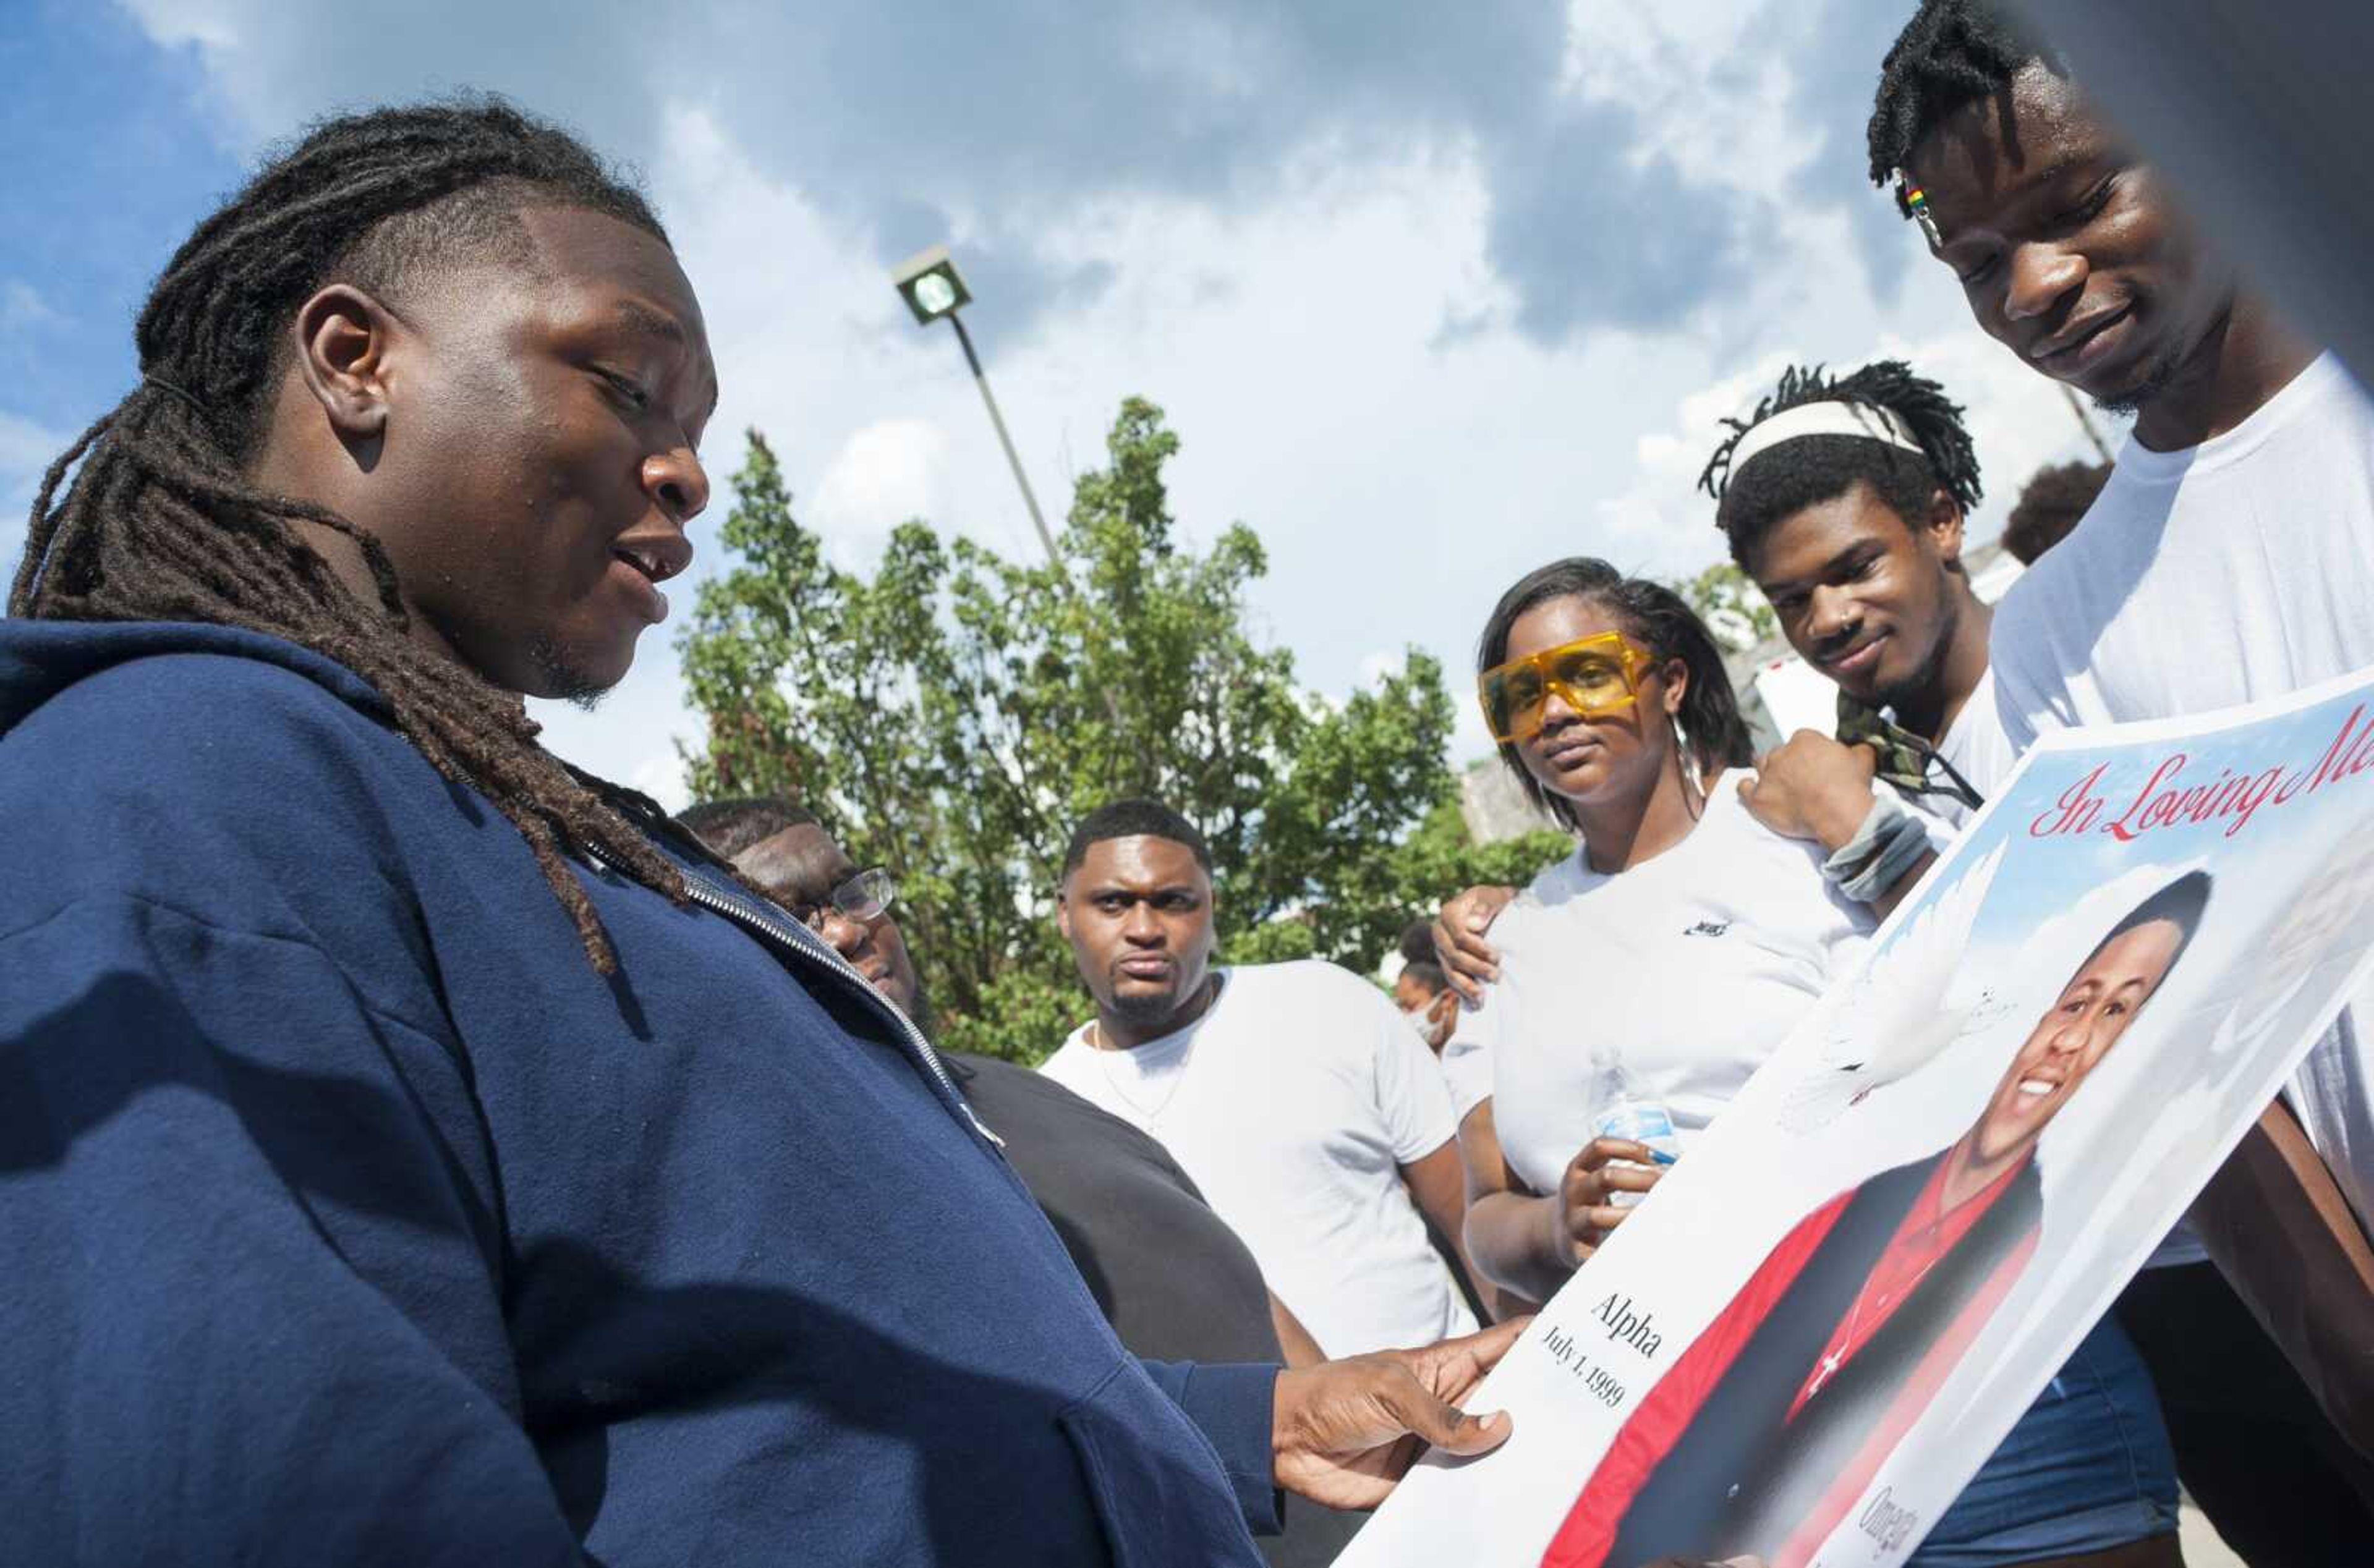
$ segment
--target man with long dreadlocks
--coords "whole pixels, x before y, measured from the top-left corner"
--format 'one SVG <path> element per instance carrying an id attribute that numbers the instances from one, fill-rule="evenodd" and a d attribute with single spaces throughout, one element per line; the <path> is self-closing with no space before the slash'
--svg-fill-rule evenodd
<path id="1" fill-rule="evenodd" d="M 2192 714 L 2275 698 L 2374 665 L 2374 404 L 2339 362 L 2318 351 L 2189 216 L 2156 167 L 2102 118 L 2060 56 L 1983 0 L 1923 0 L 1884 59 L 1867 133 L 1869 169 L 1935 261 L 1952 269 L 1978 325 L 2033 369 L 2136 419 L 2103 490 L 2081 522 L 2005 595 L 1990 638 L 1998 711 L 2015 750 L 2056 729 Z M 2341 1014 L 2242 1149 L 2211 1181 L 2192 1216 L 2214 1255 L 2348 1439 L 2307 1484 L 2296 1422 L 2279 1406 L 2239 1419 L 2234 1400 L 2272 1386 L 2229 1363 L 2216 1410 L 2193 1424 L 2168 1390 L 2180 1449 L 2214 1444 L 2227 1485 L 2198 1489 L 2220 1519 L 2246 1519 L 2252 1562 L 2337 1562 L 2363 1557 L 2374 1446 L 2374 996 L 2362 996 Z M 2169 1356 L 2194 1360 L 2217 1324 L 2170 1333 Z"/>
<path id="2" fill-rule="evenodd" d="M 1493 1446 L 1509 1426 L 1456 1409 L 1514 1331 L 1302 1369 L 1143 1364 L 1122 1352 L 1051 1231 L 917 1033 L 822 942 L 670 828 L 650 802 L 569 770 L 538 747 L 521 695 L 591 696 L 623 675 L 709 492 L 695 449 L 717 394 L 700 309 L 648 205 L 572 138 L 494 103 L 390 110 L 328 122 L 271 162 L 180 248 L 137 322 L 142 382 L 49 471 L 0 639 L 0 1423 L 17 1445 L 0 1485 L 0 1562 L 1257 1563 L 1246 1521 L 1272 1522 L 1281 1484 L 1337 1506 L 1373 1505 L 1421 1439 L 1463 1454 Z"/>

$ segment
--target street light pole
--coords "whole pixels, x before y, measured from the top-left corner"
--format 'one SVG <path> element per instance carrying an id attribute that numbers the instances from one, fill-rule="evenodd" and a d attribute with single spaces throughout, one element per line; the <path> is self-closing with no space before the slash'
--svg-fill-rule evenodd
<path id="1" fill-rule="evenodd" d="M 981 360 L 959 313 L 950 310 L 946 318 L 953 327 L 1033 523 L 1052 562 L 1060 565 L 1056 544 L 1046 523 L 991 389 Z"/>
<path id="2" fill-rule="evenodd" d="M 991 389 L 978 353 L 959 313 L 973 297 L 946 245 L 934 245 L 907 259 L 891 271 L 893 285 L 921 326 L 945 318 L 953 327 L 1034 526 L 1059 576 L 1064 571 L 1055 541 L 1047 524 Z"/>
<path id="3" fill-rule="evenodd" d="M 970 292 L 945 245 L 935 245 L 909 258 L 891 272 L 893 284 L 921 326 L 945 317 L 953 327 L 1031 520 L 1048 555 L 1059 591 L 1075 596 L 1078 591 L 1066 571 L 988 382 L 980 357 L 958 312 L 971 300 Z M 1117 736 L 1126 732 L 1127 724 L 1112 688 L 1108 685 L 1099 687 L 1103 706 Z"/>

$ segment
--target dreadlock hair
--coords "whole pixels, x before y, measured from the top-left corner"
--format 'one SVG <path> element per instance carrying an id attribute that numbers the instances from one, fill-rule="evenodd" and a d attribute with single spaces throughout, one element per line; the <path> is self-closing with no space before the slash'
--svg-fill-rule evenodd
<path id="1" fill-rule="evenodd" d="M 1838 380 L 1827 378 L 1821 366 L 1786 368 L 1776 388 L 1745 420 L 1724 419 L 1730 433 L 1713 451 L 1698 484 L 1718 503 L 1716 521 L 1725 533 L 1733 560 L 1745 568 L 1748 554 L 1774 524 L 1805 508 L 1836 499 L 1860 481 L 1869 483 L 1884 505 L 1914 529 L 1928 516 L 1933 493 L 1943 489 L 1966 514 L 1976 508 L 1982 497 L 1979 464 L 1958 405 L 1946 398 L 1939 382 L 1917 375 L 1902 361 L 1882 359 Z M 1753 454 L 1745 469 L 1733 473 L 1731 458 L 1748 431 L 1783 411 L 1820 402 L 1848 402 L 1884 410 L 1900 419 L 1922 447 L 1918 454 L 1876 439 L 1849 435 L 1808 435 Z"/>
<path id="2" fill-rule="evenodd" d="M 1629 578 L 1603 559 L 1578 556 L 1558 560 L 1529 573 L 1503 594 L 1487 619 L 1477 648 L 1478 675 L 1505 661 L 1514 622 L 1537 605 L 1566 598 L 1584 599 L 1606 611 L 1660 662 L 1679 657 L 1689 673 L 1678 720 L 1701 778 L 1725 767 L 1749 766 L 1754 749 L 1718 645 L 1696 613 L 1673 590 L 1645 579 Z M 1533 805 L 1578 832 L 1581 825 L 1569 803 L 1542 789 L 1512 743 L 1499 743 L 1498 752 Z"/>
<path id="3" fill-rule="evenodd" d="M 362 675 L 389 705 L 396 727 L 446 778 L 477 789 L 521 831 L 597 972 L 615 972 L 615 953 L 565 854 L 591 850 L 622 873 L 680 902 L 687 896 L 682 874 L 628 819 L 657 813 L 646 801 L 572 772 L 538 745 L 522 699 L 411 639 L 393 564 L 377 538 L 328 507 L 257 488 L 246 472 L 267 433 L 293 312 L 320 287 L 337 280 L 394 298 L 417 275 L 487 253 L 529 264 L 535 252 L 518 215 L 537 206 L 589 208 L 667 240 L 646 199 L 572 135 L 489 98 L 376 110 L 324 121 L 265 162 L 245 187 L 194 229 L 156 281 L 135 324 L 142 382 L 48 467 L 31 510 L 27 548 L 7 603 L 13 615 L 65 620 L 185 620 L 241 627 L 300 644 Z M 300 532 L 301 521 L 352 539 L 370 572 L 376 599 L 352 593 Z"/>
<path id="4" fill-rule="evenodd" d="M 2064 539 L 2090 508 L 2111 475 L 2110 464 L 2072 462 L 2044 467 L 2030 477 L 2007 516 L 2002 533 L 2003 546 L 2023 565 L 2032 565 L 2039 557 Z"/>
<path id="5" fill-rule="evenodd" d="M 1924 0 L 1886 55 L 1867 131 L 1870 178 L 1875 186 L 1890 186 L 1920 144 L 1944 119 L 1973 100 L 1992 98 L 2007 89 L 2016 73 L 2034 62 L 2065 77 L 2068 68 L 2058 54 L 2033 39 L 1988 0 Z M 1899 209 L 1910 216 L 1900 189 L 1896 193 Z"/>

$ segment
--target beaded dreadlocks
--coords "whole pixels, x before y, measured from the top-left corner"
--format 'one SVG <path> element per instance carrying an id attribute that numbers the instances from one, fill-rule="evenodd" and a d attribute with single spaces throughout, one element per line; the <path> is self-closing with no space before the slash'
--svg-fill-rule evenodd
<path id="1" fill-rule="evenodd" d="M 1884 58 L 1882 75 L 1867 132 L 1870 178 L 1876 186 L 1891 186 L 1915 149 L 1944 118 L 1974 99 L 1989 98 L 2005 89 L 2020 68 L 2039 61 L 2057 74 L 2067 74 L 2060 57 L 2029 38 L 1987 0 L 1925 0 Z M 1898 189 L 1897 198 L 1901 210 L 1906 192 Z"/>
<path id="2" fill-rule="evenodd" d="M 1962 408 L 1946 398 L 1939 383 L 1915 374 L 1901 361 L 1883 359 L 1835 380 L 1825 377 L 1821 367 L 1786 369 L 1773 393 L 1762 400 L 1747 420 L 1724 419 L 1731 432 L 1713 452 L 1698 484 L 1718 503 L 1717 522 L 1725 533 L 1734 560 L 1745 566 L 1746 555 L 1773 525 L 1801 509 L 1842 497 L 1857 481 L 1868 482 L 1885 505 L 1913 527 L 1928 515 L 1932 495 L 1942 488 L 1966 514 L 1979 505 L 1982 493 L 1975 449 L 1961 421 Z M 1848 435 L 1809 435 L 1767 449 L 1738 474 L 1732 471 L 1732 455 L 1749 430 L 1784 410 L 1825 401 L 1844 401 L 1884 409 L 1900 419 L 1922 449 L 1918 454 L 1883 442 Z"/>
<path id="3" fill-rule="evenodd" d="M 667 240 L 645 199 L 570 135 L 492 99 L 389 109 L 325 121 L 270 161 L 183 243 L 155 284 L 135 329 L 143 381 L 48 468 L 31 511 L 27 549 L 7 603 L 11 614 L 49 619 L 195 621 L 242 627 L 299 643 L 358 673 L 386 699 L 397 728 L 445 778 L 476 788 L 520 830 L 598 972 L 615 970 L 615 953 L 565 854 L 591 850 L 627 876 L 682 902 L 683 876 L 627 818 L 665 822 L 655 805 L 571 771 L 541 747 L 521 699 L 410 639 L 393 564 L 375 537 L 326 507 L 255 488 L 245 471 L 265 435 L 292 313 L 323 285 L 342 279 L 388 298 L 419 272 L 485 252 L 532 256 L 518 213 L 538 205 L 589 208 Z M 376 603 L 349 591 L 294 524 L 324 526 L 356 542 L 377 588 Z M 83 464 L 60 500 L 59 486 L 78 459 Z"/>

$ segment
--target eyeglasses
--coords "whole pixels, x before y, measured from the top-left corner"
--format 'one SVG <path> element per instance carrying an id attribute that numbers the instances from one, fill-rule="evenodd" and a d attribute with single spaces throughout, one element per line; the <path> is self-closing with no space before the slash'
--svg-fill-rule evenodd
<path id="1" fill-rule="evenodd" d="M 831 889 L 826 905 L 794 903 L 787 907 L 808 929 L 821 932 L 829 908 L 859 924 L 881 918 L 896 895 L 896 883 L 887 869 L 876 867 L 862 871 Z"/>
<path id="2" fill-rule="evenodd" d="M 1639 675 L 1655 662 L 1652 655 L 1621 631 L 1608 630 L 1487 669 L 1478 679 L 1478 693 L 1487 728 L 1496 742 L 1510 743 L 1529 738 L 1539 731 L 1545 701 L 1553 692 L 1581 719 L 1601 718 L 1636 705 Z"/>

